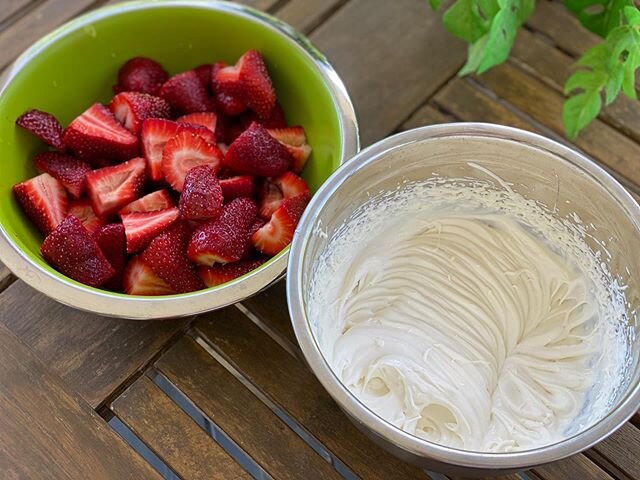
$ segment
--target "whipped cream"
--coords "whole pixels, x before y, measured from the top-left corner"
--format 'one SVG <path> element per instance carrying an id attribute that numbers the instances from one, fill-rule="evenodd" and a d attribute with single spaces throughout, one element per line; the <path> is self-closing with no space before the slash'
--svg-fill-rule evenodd
<path id="1" fill-rule="evenodd" d="M 584 240 L 585 228 L 577 221 L 559 220 L 537 203 L 524 199 L 507 185 L 457 179 L 433 179 L 376 195 L 356 212 L 329 240 L 313 270 L 308 298 L 309 315 L 324 356 L 343 383 L 372 411 L 405 431 L 440 444 L 473 451 L 504 451 L 523 450 L 551 444 L 600 420 L 616 399 L 630 361 L 630 329 L 626 327 L 624 292 Z"/>

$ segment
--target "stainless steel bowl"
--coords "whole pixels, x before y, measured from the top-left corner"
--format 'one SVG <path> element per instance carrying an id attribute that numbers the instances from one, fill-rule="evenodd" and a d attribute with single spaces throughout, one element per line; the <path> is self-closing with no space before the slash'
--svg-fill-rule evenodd
<path id="1" fill-rule="evenodd" d="M 33 287 L 60 302 L 79 309 L 103 315 L 133 319 L 157 319 L 188 316 L 224 307 L 242 300 L 266 288 L 284 275 L 288 258 L 288 248 L 276 256 L 273 260 L 244 277 L 215 288 L 192 293 L 160 297 L 145 297 L 120 295 L 83 286 L 62 276 L 54 276 L 34 262 L 14 243 L 6 232 L 0 226 L 0 258 L 13 273 Z M 306 37 L 281 21 L 255 9 L 228 2 L 204 2 L 196 0 L 167 0 L 162 2 L 130 2 L 107 7 L 93 11 L 67 23 L 37 42 L 20 56 L 0 79 L 0 93 L 24 69 L 28 67 L 32 59 L 41 54 L 43 48 L 62 40 L 69 32 L 91 28 L 92 24 L 127 12 L 148 9 L 169 9 L 173 7 L 185 7 L 219 11 L 248 20 L 274 32 L 308 58 L 327 86 L 333 98 L 333 106 L 339 118 L 342 148 L 340 154 L 340 164 L 354 155 L 359 149 L 358 127 L 354 110 L 345 86 L 329 62 L 311 43 Z"/>
<path id="2" fill-rule="evenodd" d="M 337 228 L 373 194 L 394 189 L 405 181 L 425 180 L 435 174 L 451 178 L 468 177 L 492 181 L 490 177 L 466 162 L 472 161 L 512 184 L 512 188 L 525 197 L 555 208 L 558 216 L 564 217 L 576 212 L 585 224 L 594 224 L 597 228 L 589 245 L 596 251 L 601 250 L 601 240 L 610 252 L 609 269 L 629 286 L 626 290 L 631 326 L 637 330 L 634 310 L 640 306 L 640 257 L 637 253 L 640 242 L 640 207 L 618 182 L 591 160 L 574 150 L 538 135 L 516 129 L 489 124 L 461 123 L 420 128 L 387 138 L 362 151 L 333 174 L 312 200 L 301 221 L 291 249 L 287 283 L 289 308 L 296 335 L 308 364 L 326 389 L 359 428 L 375 441 L 399 456 L 423 467 L 448 473 L 471 475 L 517 471 L 564 458 L 593 446 L 616 430 L 640 408 L 639 339 L 632 346 L 632 364 L 625 385 L 620 390 L 614 406 L 607 415 L 595 424 L 575 435 L 552 445 L 526 451 L 503 453 L 485 453 L 460 450 L 432 443 L 407 433 L 380 418 L 359 401 L 335 376 L 319 348 L 314 328 L 307 317 L 306 306 L 310 275 L 319 254 Z"/>

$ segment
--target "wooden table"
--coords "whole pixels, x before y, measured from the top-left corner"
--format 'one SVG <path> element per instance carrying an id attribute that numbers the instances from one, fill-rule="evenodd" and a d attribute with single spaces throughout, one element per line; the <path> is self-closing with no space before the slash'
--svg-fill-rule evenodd
<path id="1" fill-rule="evenodd" d="M 0 264 L 0 478 L 141 479 L 145 478 L 224 479 L 257 477 L 282 479 L 345 478 L 383 479 L 444 478 L 403 463 L 376 447 L 354 428 L 300 360 L 301 355 L 290 326 L 282 283 L 239 305 L 192 319 L 145 323 L 95 317 L 58 304 L 18 281 Z M 427 124 L 456 121 L 489 121 L 528 129 L 565 142 L 561 123 L 562 85 L 576 57 L 595 42 L 558 4 L 540 0 L 536 12 L 521 32 L 509 62 L 476 79 L 455 77 L 465 58 L 466 47 L 446 33 L 425 0 L 253 0 L 254 6 L 269 11 L 306 33 L 331 60 L 349 88 L 359 115 L 363 146 L 400 130 Z M 576 146 L 597 160 L 635 194 L 640 193 L 640 105 L 622 99 L 611 106 L 577 139 Z M 640 417 L 636 417 L 608 439 L 581 455 L 504 479 L 639 479 L 640 471 Z M 106 3 L 92 0 L 0 0 L 0 65 L 5 66 L 31 42 L 73 16 Z"/>

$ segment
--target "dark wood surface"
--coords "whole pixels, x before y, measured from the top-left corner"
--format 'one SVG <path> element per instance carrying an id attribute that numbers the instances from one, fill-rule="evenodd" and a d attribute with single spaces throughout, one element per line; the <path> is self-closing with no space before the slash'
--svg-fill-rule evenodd
<path id="1" fill-rule="evenodd" d="M 369 442 L 347 419 L 304 364 L 289 321 L 283 282 L 235 307 L 186 320 L 142 323 L 93 316 L 55 303 L 14 278 L 4 266 L 0 267 L 0 478 L 182 478 L 353 478 L 376 479 L 444 477 L 423 472 L 401 461 Z M 327 56 L 348 86 L 359 116 L 363 146 L 398 131 L 424 125 L 457 121 L 488 121 L 528 129 L 567 143 L 561 124 L 562 85 L 577 57 L 598 39 L 580 27 L 559 3 L 538 0 L 536 11 L 520 34 L 508 63 L 480 77 L 458 78 L 455 74 L 465 60 L 466 47 L 444 31 L 439 16 L 430 11 L 427 0 L 255 0 L 244 2 L 280 17 L 308 35 Z M 640 191 L 640 103 L 623 99 L 606 108 L 595 123 L 586 129 L 574 144 L 597 160 L 637 196 Z M 580 455 L 521 474 L 504 475 L 503 480 L 640 479 L 640 421 L 636 418 L 602 443 Z M 8 64 L 29 44 L 58 25 L 83 11 L 117 1 L 87 0 L 0 0 L 0 67 Z"/>

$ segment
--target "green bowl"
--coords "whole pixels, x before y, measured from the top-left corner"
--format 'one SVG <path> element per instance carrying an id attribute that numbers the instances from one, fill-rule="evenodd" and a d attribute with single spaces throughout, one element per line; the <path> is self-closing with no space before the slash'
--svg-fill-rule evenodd
<path id="1" fill-rule="evenodd" d="M 358 151 L 357 123 L 351 102 L 344 86 L 323 55 L 303 36 L 285 24 L 257 10 L 225 2 L 171 0 L 161 2 L 141 1 L 126 3 L 93 11 L 62 26 L 36 43 L 19 58 L 4 76 L 0 90 L 0 146 L 2 154 L 3 173 L 0 177 L 0 259 L 19 277 L 48 296 L 71 306 L 104 315 L 141 319 L 167 318 L 191 315 L 232 304 L 260 291 L 282 276 L 286 268 L 289 247 L 258 269 L 227 284 L 192 293 L 159 297 L 130 296 L 88 287 L 61 274 L 49 266 L 38 252 L 43 238 L 23 213 L 12 194 L 12 185 L 37 174 L 31 159 L 46 147 L 41 142 L 15 125 L 15 119 L 26 110 L 36 108 L 53 113 L 65 125 L 96 101 L 108 102 L 113 95 L 112 89 L 119 67 L 131 57 L 144 56 L 157 60 L 172 74 L 218 60 L 234 63 L 247 49 L 258 49 L 265 58 L 288 123 L 303 125 L 313 150 L 303 175 L 314 192 L 341 163 Z"/>

